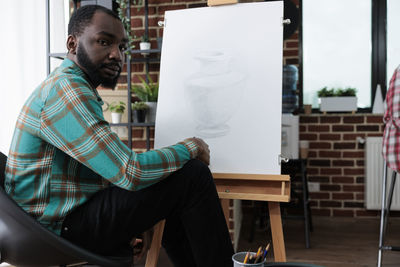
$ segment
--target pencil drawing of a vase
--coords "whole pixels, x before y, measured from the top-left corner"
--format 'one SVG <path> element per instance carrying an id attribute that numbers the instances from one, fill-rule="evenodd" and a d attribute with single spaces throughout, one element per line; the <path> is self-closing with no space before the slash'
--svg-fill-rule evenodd
<path id="1" fill-rule="evenodd" d="M 232 117 L 240 104 L 245 82 L 245 75 L 237 71 L 231 69 L 231 57 L 226 53 L 218 51 L 207 51 L 197 54 L 194 58 L 199 64 L 195 72 L 188 76 L 184 83 L 185 87 L 184 96 L 192 112 L 196 126 L 196 135 L 207 138 L 213 138 L 223 136 L 229 133 L 230 129 L 228 122 Z"/>

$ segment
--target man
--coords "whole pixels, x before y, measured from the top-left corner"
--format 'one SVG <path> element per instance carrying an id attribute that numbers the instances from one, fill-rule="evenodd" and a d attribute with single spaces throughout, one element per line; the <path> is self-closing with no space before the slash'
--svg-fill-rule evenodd
<path id="1" fill-rule="evenodd" d="M 111 130 L 102 113 L 102 102 L 95 88 L 99 85 L 115 86 L 123 64 L 127 40 L 123 26 L 119 18 L 109 10 L 99 6 L 84 6 L 75 11 L 70 20 L 67 39 L 68 57 L 31 95 L 24 106 L 18 118 L 6 168 L 5 188 L 8 193 L 23 208 L 48 229 L 77 244 L 97 253 L 114 256 L 124 254 L 131 249 L 128 244 L 134 237 L 150 228 L 160 220 L 167 219 L 162 243 L 175 266 L 232 266 L 231 257 L 233 249 L 213 180 L 207 165 L 209 161 L 209 148 L 200 138 L 190 138 L 170 147 L 137 154 L 124 145 Z"/>

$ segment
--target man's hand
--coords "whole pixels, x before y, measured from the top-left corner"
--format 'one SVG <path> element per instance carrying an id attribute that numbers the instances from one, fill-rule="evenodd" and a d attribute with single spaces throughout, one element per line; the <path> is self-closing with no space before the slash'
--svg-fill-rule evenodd
<path id="1" fill-rule="evenodd" d="M 142 234 L 142 238 L 134 238 L 131 242 L 132 247 L 133 245 L 134 253 L 134 261 L 138 261 L 143 258 L 142 257 L 146 255 L 147 251 L 150 249 L 154 230 L 153 228 L 152 228 Z"/>
<path id="2" fill-rule="evenodd" d="M 196 143 L 197 147 L 198 145 L 199 150 L 198 154 L 197 159 L 208 165 L 210 164 L 210 152 L 208 144 L 204 142 L 205 141 L 200 138 L 195 137 L 186 139 Z"/>

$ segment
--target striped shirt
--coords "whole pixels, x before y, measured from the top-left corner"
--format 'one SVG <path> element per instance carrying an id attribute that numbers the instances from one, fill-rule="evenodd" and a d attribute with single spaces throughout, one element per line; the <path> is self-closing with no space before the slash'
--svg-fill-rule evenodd
<path id="1" fill-rule="evenodd" d="M 94 194 L 112 184 L 128 190 L 139 190 L 158 182 L 183 166 L 188 160 L 197 156 L 198 148 L 193 141 L 182 142 L 172 146 L 137 154 L 127 147 L 110 128 L 108 122 L 103 118 L 102 101 L 95 88 L 92 87 L 83 71 L 71 60 L 65 59 L 61 65 L 33 92 L 23 107 L 17 121 L 6 167 L 5 178 L 6 192 L 28 213 L 53 232 L 60 234 L 62 223 L 66 215 L 85 202 Z"/>

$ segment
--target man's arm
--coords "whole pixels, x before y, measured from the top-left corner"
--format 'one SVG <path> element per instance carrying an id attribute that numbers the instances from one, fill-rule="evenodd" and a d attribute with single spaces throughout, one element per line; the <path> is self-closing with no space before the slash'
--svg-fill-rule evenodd
<path id="1" fill-rule="evenodd" d="M 196 138 L 191 138 L 172 146 L 143 153 L 136 153 L 127 147 L 110 128 L 108 123 L 104 119 L 99 101 L 83 79 L 71 81 L 65 78 L 58 82 L 56 87 L 49 95 L 41 114 L 41 134 L 44 139 L 114 184 L 129 190 L 138 190 L 156 183 L 182 167 L 187 161 L 200 155 L 202 160 L 207 163 L 209 156 L 204 142 Z"/>

